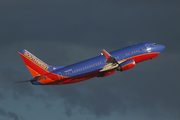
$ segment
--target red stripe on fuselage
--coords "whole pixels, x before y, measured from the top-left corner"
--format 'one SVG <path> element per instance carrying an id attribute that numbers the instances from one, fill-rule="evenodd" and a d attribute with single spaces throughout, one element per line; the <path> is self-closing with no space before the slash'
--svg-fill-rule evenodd
<path id="1" fill-rule="evenodd" d="M 78 76 L 72 77 L 66 78 L 68 77 L 65 78 L 64 76 L 64 79 L 59 80 L 51 82 L 52 83 L 46 83 L 46 85 L 53 85 L 66 84 L 78 82 L 86 80 L 97 76 L 103 73 L 99 73 L 99 70 L 97 70 L 86 74 L 85 74 Z"/>
<path id="2" fill-rule="evenodd" d="M 120 61 L 122 61 L 132 59 L 136 62 L 134 63 L 138 63 L 149 59 L 157 57 L 160 53 L 158 52 L 154 52 L 156 53 L 148 53 L 135 56 L 128 58 L 127 58 L 123 60 Z M 119 60 L 118 62 L 120 62 Z"/>

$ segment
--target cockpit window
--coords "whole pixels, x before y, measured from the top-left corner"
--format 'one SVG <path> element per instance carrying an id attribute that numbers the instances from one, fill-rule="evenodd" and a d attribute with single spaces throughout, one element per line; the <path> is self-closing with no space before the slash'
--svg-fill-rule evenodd
<path id="1" fill-rule="evenodd" d="M 154 42 L 153 46 L 157 46 L 159 44 L 155 43 Z"/>

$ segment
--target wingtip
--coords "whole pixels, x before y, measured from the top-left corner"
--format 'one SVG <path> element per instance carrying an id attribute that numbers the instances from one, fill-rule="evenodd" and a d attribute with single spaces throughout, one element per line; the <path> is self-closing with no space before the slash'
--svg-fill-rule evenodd
<path id="1" fill-rule="evenodd" d="M 102 49 L 102 51 L 106 58 L 109 59 L 111 58 L 111 55 L 104 49 Z"/>

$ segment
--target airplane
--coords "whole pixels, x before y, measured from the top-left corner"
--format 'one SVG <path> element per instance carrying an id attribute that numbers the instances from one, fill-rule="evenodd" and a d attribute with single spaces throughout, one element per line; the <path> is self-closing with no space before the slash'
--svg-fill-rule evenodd
<path id="1" fill-rule="evenodd" d="M 84 61 L 67 66 L 51 66 L 42 61 L 38 58 L 26 50 L 25 49 L 20 51 L 19 52 L 19 53 L 26 65 L 33 77 L 32 79 L 28 80 L 29 81 L 34 85 L 57 85 L 73 83 L 82 81 L 95 77 L 104 77 L 113 74 L 117 71 L 124 71 L 134 67 L 136 64 L 146 60 L 152 59 L 156 58 L 165 47 L 166 46 L 162 45 L 156 43 L 150 42 L 145 42 L 147 43 L 142 43 L 123 48 L 109 53 L 106 50 L 102 49 L 102 53 L 98 56 Z"/>

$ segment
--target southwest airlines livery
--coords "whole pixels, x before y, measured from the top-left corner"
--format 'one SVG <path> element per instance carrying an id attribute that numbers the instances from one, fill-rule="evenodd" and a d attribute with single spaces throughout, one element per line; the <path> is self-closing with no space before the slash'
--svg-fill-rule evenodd
<path id="1" fill-rule="evenodd" d="M 94 77 L 104 77 L 112 74 L 116 72 L 117 71 L 124 71 L 129 69 L 135 66 L 137 63 L 157 57 L 160 53 L 165 47 L 165 46 L 156 43 L 148 42 L 146 43 L 142 43 L 131 46 L 121 49 L 108 53 L 106 50 L 102 49 L 102 51 L 101 55 L 81 62 L 72 65 L 66 66 L 51 66 L 45 63 L 32 54 L 26 50 L 23 50 L 19 51 L 19 53 L 33 77 L 33 79 L 29 80 L 32 84 L 37 85 L 56 85 L 72 83 L 83 81 Z"/>

